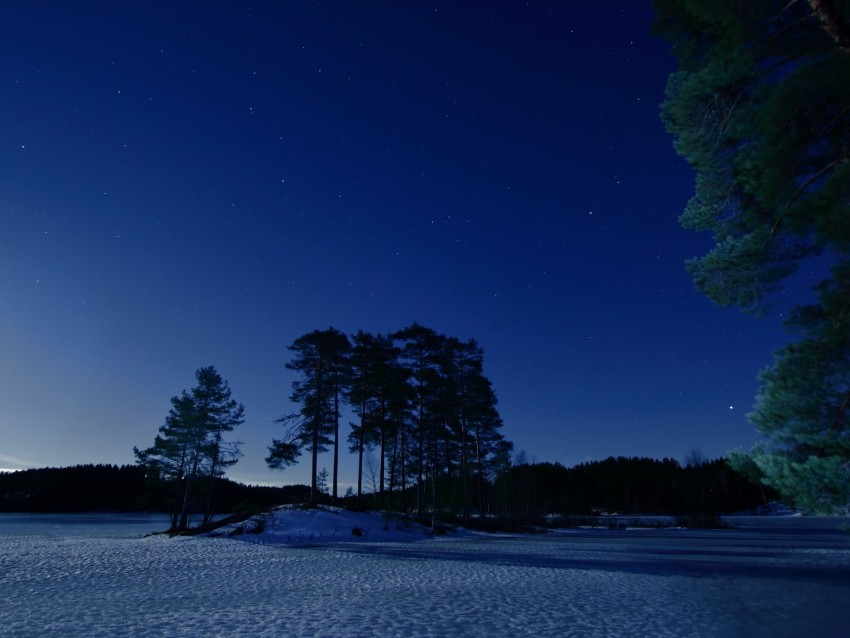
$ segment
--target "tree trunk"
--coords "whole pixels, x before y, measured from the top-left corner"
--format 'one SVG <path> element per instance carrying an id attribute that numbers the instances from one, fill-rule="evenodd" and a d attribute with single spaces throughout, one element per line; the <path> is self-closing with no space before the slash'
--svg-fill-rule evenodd
<path id="1" fill-rule="evenodd" d="M 404 419 L 400 417 L 398 419 L 398 426 L 400 434 L 401 456 L 401 510 L 406 513 L 407 512 L 406 499 L 406 457 L 405 453 L 406 447 L 406 443 Z"/>
<path id="2" fill-rule="evenodd" d="M 216 440 L 214 448 L 214 452 L 211 459 L 211 464 L 209 476 L 210 483 L 205 505 L 203 519 L 203 524 L 206 525 L 210 520 L 213 514 L 214 496 L 214 489 L 216 480 L 216 476 L 219 469 L 219 461 L 221 457 L 221 442 L 222 436 L 220 430 L 216 434 Z"/>
<path id="3" fill-rule="evenodd" d="M 335 383 L 334 392 L 334 441 L 333 464 L 333 481 L 331 502 L 336 505 L 337 497 L 339 454 L 339 388 L 338 383 Z"/>
<path id="4" fill-rule="evenodd" d="M 380 429 L 379 458 L 379 480 L 378 501 L 381 507 L 384 507 L 385 493 L 385 450 L 386 446 L 384 429 Z"/>
<path id="5" fill-rule="evenodd" d="M 437 526 L 438 496 L 437 486 L 438 468 L 438 431 L 437 421 L 435 418 L 433 422 L 431 447 L 432 451 L 431 467 L 431 481 L 432 501 L 431 524 L 432 531 L 436 530 Z"/>
<path id="6" fill-rule="evenodd" d="M 316 409 L 315 422 L 313 427 L 311 469 L 311 503 L 315 504 L 318 500 L 319 495 L 317 486 L 318 462 L 318 450 L 320 438 L 320 431 L 322 424 L 322 405 L 323 401 L 322 392 L 322 378 L 323 370 L 321 354 L 319 354 L 316 366 Z"/>
<path id="7" fill-rule="evenodd" d="M 382 387 L 380 397 L 380 414 L 379 418 L 380 438 L 380 445 L 379 486 L 379 503 L 384 507 L 385 473 L 386 435 L 385 418 L 385 400 L 384 391 Z"/>
<path id="8" fill-rule="evenodd" d="M 175 490 L 173 508 L 171 518 L 171 530 L 177 530 L 181 511 L 182 511 L 183 501 L 183 495 L 185 487 L 185 477 L 181 477 L 175 480 L 176 489 Z"/>
<path id="9" fill-rule="evenodd" d="M 419 375 L 418 386 L 418 402 L 417 425 L 418 440 L 417 461 L 417 470 L 418 474 L 417 481 L 417 515 L 422 517 L 424 510 L 424 489 L 423 480 L 424 448 L 425 443 L 423 415 L 424 401 L 423 391 L 424 392 L 422 377 L 424 373 L 424 363 L 421 351 L 418 358 L 418 371 Z"/>
<path id="10" fill-rule="evenodd" d="M 358 452 L 358 473 L 357 496 L 356 502 L 358 507 L 361 507 L 362 484 L 364 450 L 365 443 L 363 430 L 364 426 L 363 419 L 361 419 L 361 427 L 359 435 Z"/>
<path id="11" fill-rule="evenodd" d="M 366 389 L 367 385 L 365 376 L 364 376 L 361 399 L 360 426 L 358 446 L 358 477 L 357 498 L 356 502 L 358 507 L 361 507 L 362 489 L 363 461 L 364 456 L 366 417 Z"/>
<path id="12" fill-rule="evenodd" d="M 478 508 L 480 517 L 484 515 L 482 462 L 481 453 L 481 445 L 480 441 L 481 437 L 480 430 L 480 424 L 476 422 L 475 439 L 476 472 L 478 499 Z"/>
<path id="13" fill-rule="evenodd" d="M 185 489 L 183 497 L 183 504 L 178 529 L 182 531 L 188 529 L 189 518 L 193 493 L 194 483 L 197 474 L 200 458 L 199 454 L 196 454 L 191 470 L 187 476 Z"/>
<path id="14" fill-rule="evenodd" d="M 463 516 L 463 520 L 468 522 L 471 516 L 470 507 L 470 502 L 468 483 L 468 464 L 467 453 L 466 426 L 463 419 L 461 421 L 461 478 L 461 493 Z"/>
<path id="15" fill-rule="evenodd" d="M 186 481 L 186 466 L 188 462 L 188 444 L 184 442 L 181 447 L 181 456 L 176 475 L 174 501 L 171 519 L 171 529 L 175 531 L 178 527 L 179 519 L 183 504 L 183 497 Z"/>
<path id="16" fill-rule="evenodd" d="M 424 495 L 423 477 L 424 451 L 424 438 L 420 427 L 418 434 L 417 447 L 417 480 L 416 505 L 417 515 L 422 517 L 424 509 L 423 505 Z"/>
<path id="17" fill-rule="evenodd" d="M 396 485 L 398 448 L 398 432 L 393 430 L 392 445 L 390 456 L 389 479 L 389 485 L 387 501 L 387 508 L 392 510 L 394 508 L 393 501 L 393 496 Z"/>
<path id="18" fill-rule="evenodd" d="M 210 521 L 213 514 L 214 492 L 215 482 L 216 480 L 214 475 L 210 475 L 210 484 L 206 501 L 202 524 L 205 525 Z"/>

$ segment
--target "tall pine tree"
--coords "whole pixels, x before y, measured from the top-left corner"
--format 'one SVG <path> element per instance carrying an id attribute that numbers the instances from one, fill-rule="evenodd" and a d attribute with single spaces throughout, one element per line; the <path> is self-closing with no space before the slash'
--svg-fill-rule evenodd
<path id="1" fill-rule="evenodd" d="M 207 490 L 203 501 L 204 522 L 208 521 L 214 509 L 214 490 L 216 480 L 223 475 L 224 469 L 238 461 L 239 443 L 225 440 L 225 435 L 244 422 L 244 407 L 231 398 L 229 384 L 210 366 L 196 370 L 197 385 L 189 392 L 184 391 L 171 399 L 172 406 L 151 447 L 143 450 L 133 447 L 138 462 L 159 478 L 173 482 L 175 489 L 174 507 L 172 513 L 172 529 L 186 530 L 196 499 L 199 485 Z"/>
<path id="2" fill-rule="evenodd" d="M 769 484 L 809 511 L 847 510 L 850 492 L 850 206 L 850 3 L 831 0 L 739 2 L 735 0 L 654 0 L 658 29 L 673 45 L 680 69 L 670 77 L 662 117 L 676 139 L 675 148 L 697 170 L 696 191 L 681 217 L 683 227 L 712 233 L 716 244 L 709 253 L 686 263 L 698 288 L 718 303 L 758 313 L 771 293 L 814 257 L 826 272 L 813 283 L 815 302 L 795 310 L 789 323 L 798 340 L 777 353 L 775 365 L 761 374 L 762 386 L 751 419 L 765 439 L 752 455 Z"/>
<path id="3" fill-rule="evenodd" d="M 354 424 L 349 439 L 352 451 L 358 452 L 358 502 L 362 491 L 363 456 L 367 447 L 377 444 L 380 451 L 379 464 L 379 502 L 383 503 L 386 480 L 386 468 L 387 448 L 390 439 L 396 432 L 402 418 L 397 412 L 406 408 L 408 386 L 406 385 L 407 373 L 398 361 L 400 351 L 388 336 L 359 332 L 354 336 L 351 360 L 351 374 L 347 400 L 360 418 L 359 424 Z"/>
<path id="4" fill-rule="evenodd" d="M 287 428 L 285 438 L 273 440 L 266 462 L 271 468 L 281 469 L 295 462 L 303 447 L 311 451 L 311 500 L 316 501 L 320 495 L 317 488 L 318 454 L 333 445 L 334 452 L 333 483 L 332 498 L 337 497 L 340 402 L 348 380 L 348 356 L 351 345 L 345 334 L 331 327 L 325 330 L 315 330 L 298 338 L 289 348 L 295 354 L 294 359 L 285 366 L 299 374 L 293 383 L 291 400 L 301 406 L 299 412 L 279 419 Z"/>
<path id="5" fill-rule="evenodd" d="M 421 516 L 424 512 L 425 504 L 425 485 L 427 449 L 430 449 L 430 463 L 432 507 L 432 526 L 436 526 L 437 494 L 436 482 L 437 460 L 437 440 L 436 431 L 438 426 L 433 408 L 438 392 L 439 372 L 437 366 L 444 338 L 431 329 L 415 323 L 391 335 L 401 346 L 401 363 L 410 371 L 415 395 L 415 421 L 414 430 L 416 474 L 416 513 Z"/>

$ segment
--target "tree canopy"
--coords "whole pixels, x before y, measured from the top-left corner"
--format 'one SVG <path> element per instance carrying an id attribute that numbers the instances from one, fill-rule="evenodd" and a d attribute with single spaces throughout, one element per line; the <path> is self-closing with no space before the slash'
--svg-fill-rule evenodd
<path id="1" fill-rule="evenodd" d="M 658 31 L 671 42 L 680 67 L 669 79 L 662 117 L 675 139 L 675 148 L 696 170 L 696 191 L 679 219 L 685 228 L 713 233 L 713 249 L 686 262 L 697 287 L 717 303 L 759 313 L 789 278 L 804 269 L 817 274 L 811 281 L 812 300 L 793 309 L 788 324 L 796 340 L 776 353 L 775 364 L 760 374 L 762 384 L 751 419 L 764 438 L 752 454 L 767 483 L 782 490 L 785 496 L 811 511 L 846 510 L 850 496 L 850 204 L 850 3 L 831 0 L 742 2 L 734 0 L 655 0 Z"/>

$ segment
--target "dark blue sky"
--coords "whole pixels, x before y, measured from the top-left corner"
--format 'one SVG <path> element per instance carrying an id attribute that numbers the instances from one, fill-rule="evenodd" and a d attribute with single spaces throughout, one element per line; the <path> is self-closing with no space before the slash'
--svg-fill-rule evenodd
<path id="1" fill-rule="evenodd" d="M 288 344 L 312 329 L 392 331 L 416 321 L 446 334 L 480 341 L 500 403 L 505 435 L 532 459 L 572 464 L 616 454 L 682 458 L 695 447 L 710 457 L 753 442 L 754 430 L 745 418 L 757 386 L 755 376 L 785 339 L 777 311 L 757 320 L 714 305 L 695 291 L 682 261 L 707 249 L 711 239 L 681 230 L 676 220 L 693 189 L 692 170 L 676 155 L 659 119 L 659 104 L 674 61 L 665 42 L 652 37 L 650 2 L 591 5 L 565 2 L 211 2 L 71 3 L 34 1 L 5 6 L 0 27 L 0 128 L 0 468 L 133 461 L 132 447 L 150 445 L 174 395 L 193 385 L 196 368 L 214 364 L 246 407 L 243 458 L 229 475 L 249 482 L 305 482 L 305 464 L 277 474 L 264 467 L 265 448 L 279 432 L 273 418 L 292 411 Z"/>

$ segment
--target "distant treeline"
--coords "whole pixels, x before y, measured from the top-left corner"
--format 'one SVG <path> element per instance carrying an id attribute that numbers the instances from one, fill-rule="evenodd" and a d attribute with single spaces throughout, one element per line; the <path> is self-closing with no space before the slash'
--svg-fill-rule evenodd
<path id="1" fill-rule="evenodd" d="M 0 473 L 0 512 L 78 512 L 111 511 L 170 512 L 172 508 L 174 487 L 167 482 L 146 478 L 145 468 L 135 465 L 80 465 L 63 468 L 41 468 L 9 473 Z M 260 510 L 284 503 L 303 502 L 309 497 L 309 487 L 301 485 L 280 487 L 250 486 L 220 478 L 216 484 L 217 504 L 221 512 Z"/>
<path id="2" fill-rule="evenodd" d="M 755 509 L 776 498 L 776 493 L 761 485 L 753 482 L 722 459 L 697 463 L 683 467 L 677 461 L 670 459 L 659 460 L 644 458 L 610 457 L 602 461 L 595 461 L 568 468 L 556 463 L 516 464 L 496 479 L 493 491 L 493 514 L 505 516 L 536 516 L 546 514 L 591 514 L 608 513 L 631 514 L 721 514 Z"/>
<path id="3" fill-rule="evenodd" d="M 613 457 L 568 468 L 556 463 L 515 464 L 496 477 L 486 490 L 487 515 L 527 518 L 551 514 L 718 514 L 755 509 L 776 498 L 776 494 L 733 469 L 722 459 L 683 466 L 670 459 Z M 172 511 L 174 492 L 174 483 L 152 478 L 138 465 L 79 465 L 74 467 L 34 469 L 0 475 L 0 512 Z M 221 477 L 216 484 L 217 511 L 221 513 L 264 510 L 280 504 L 305 502 L 310 499 L 310 487 L 305 485 L 277 487 L 248 486 Z M 462 511 L 461 498 L 454 487 L 445 483 L 441 514 L 450 517 Z M 398 509 L 403 499 L 387 499 L 385 506 Z M 355 506 L 355 498 L 342 498 L 343 504 Z"/>

